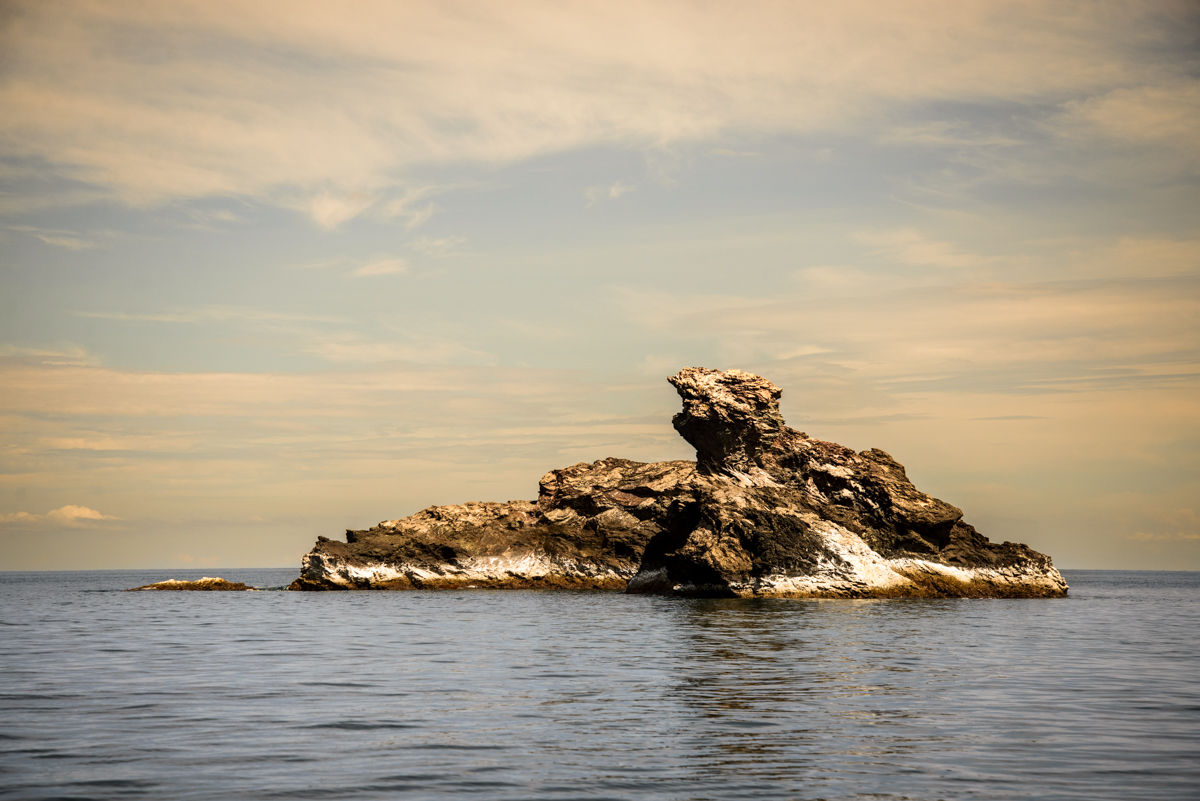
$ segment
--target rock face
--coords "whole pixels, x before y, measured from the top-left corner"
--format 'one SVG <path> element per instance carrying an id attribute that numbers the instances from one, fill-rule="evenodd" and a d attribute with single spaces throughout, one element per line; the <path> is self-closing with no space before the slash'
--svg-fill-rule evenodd
<path id="1" fill-rule="evenodd" d="M 647 543 L 662 530 L 658 522 L 669 518 L 669 509 L 696 471 L 694 462 L 680 461 L 648 464 L 613 458 L 552 471 L 542 478 L 537 501 L 490 502 L 431 507 L 406 518 L 382 522 L 368 531 L 347 530 L 345 543 L 322 538 L 304 559 L 302 573 L 290 589 L 402 589 L 472 587 L 503 588 L 590 588 L 623 589 L 639 568 Z"/>
<path id="2" fill-rule="evenodd" d="M 697 449 L 697 461 L 644 463 L 612 458 L 553 471 L 542 478 L 538 500 L 437 507 L 363 531 L 348 531 L 345 544 L 322 538 L 304 559 L 302 572 L 291 589 L 389 589 L 479 587 L 610 588 L 636 593 L 734 597 L 1048 597 L 1065 595 L 1068 587 L 1048 557 L 1019 544 L 993 544 L 962 520 L 962 510 L 917 491 L 901 465 L 881 450 L 856 451 L 809 437 L 786 426 L 779 412 L 780 389 L 765 379 L 745 372 L 687 368 L 670 379 L 683 399 L 683 410 L 672 419 L 675 429 Z"/>

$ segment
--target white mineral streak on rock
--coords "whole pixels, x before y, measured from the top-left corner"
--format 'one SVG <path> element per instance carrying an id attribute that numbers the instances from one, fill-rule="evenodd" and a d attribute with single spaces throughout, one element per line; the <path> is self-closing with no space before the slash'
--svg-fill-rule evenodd
<path id="1" fill-rule="evenodd" d="M 756 466 L 751 466 L 747 472 L 734 469 L 728 470 L 722 475 L 735 484 L 742 487 L 777 487 L 782 486 L 767 473 Z"/>
<path id="2" fill-rule="evenodd" d="M 212 582 L 221 582 L 226 581 L 222 578 L 218 577 L 203 577 L 195 580 L 184 580 L 170 579 L 154 583 L 149 587 L 205 583 Z"/>
<path id="3" fill-rule="evenodd" d="M 899 573 L 910 576 L 935 574 L 948 577 L 964 583 L 983 582 L 1001 587 L 1039 587 L 1056 592 L 1065 592 L 1068 586 L 1060 573 L 1052 567 L 1044 568 L 1030 564 L 993 568 L 961 568 L 913 558 L 888 559 L 888 564 Z"/>
<path id="4" fill-rule="evenodd" d="M 790 596 L 843 594 L 852 595 L 900 589 L 914 585 L 909 576 L 936 574 L 967 584 L 981 581 L 1000 586 L 1026 587 L 1037 586 L 1056 591 L 1064 591 L 1067 585 L 1056 569 L 1034 569 L 1029 566 L 996 568 L 959 568 L 914 558 L 885 559 L 873 550 L 857 534 L 828 521 L 818 521 L 812 529 L 821 536 L 827 548 L 839 558 L 819 558 L 817 568 L 812 574 L 793 576 L 779 574 L 763 576 L 747 583 L 731 584 L 731 589 L 741 596 Z"/>
<path id="5" fill-rule="evenodd" d="M 404 579 L 422 584 L 451 582 L 457 584 L 501 582 L 513 579 L 536 579 L 559 576 L 625 580 L 631 576 L 569 559 L 560 559 L 537 554 L 490 556 L 465 559 L 458 565 L 442 564 L 439 572 L 409 564 L 392 565 L 376 562 L 365 565 L 354 564 L 343 559 L 311 553 L 304 556 L 302 575 L 313 580 L 323 579 L 331 583 L 349 588 L 361 587 Z"/>
<path id="6" fill-rule="evenodd" d="M 407 575 L 397 568 L 381 563 L 372 563 L 368 565 L 356 565 L 339 558 L 314 551 L 303 556 L 301 575 L 314 578 L 323 578 L 334 584 L 349 587 L 361 586 L 377 582 L 384 582 L 403 578 Z"/>
<path id="7" fill-rule="evenodd" d="M 815 571 L 807 575 L 790 576 L 779 574 L 763 576 L 750 582 L 730 585 L 736 594 L 749 596 L 789 596 L 813 594 L 861 594 L 876 590 L 888 590 L 913 584 L 910 580 L 893 570 L 889 563 L 873 550 L 857 535 L 841 526 L 825 520 L 817 520 L 812 525 L 812 530 L 822 538 L 827 549 L 834 554 L 834 558 L 820 557 Z"/>

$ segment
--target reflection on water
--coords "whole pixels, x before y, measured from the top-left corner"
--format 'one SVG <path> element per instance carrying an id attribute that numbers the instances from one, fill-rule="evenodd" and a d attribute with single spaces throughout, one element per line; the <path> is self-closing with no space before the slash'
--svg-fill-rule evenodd
<path id="1" fill-rule="evenodd" d="M 146 583 L 146 573 L 0 574 L 0 772 L 0 795 L 17 798 L 391 798 L 398 797 L 740 799 L 833 798 L 1193 798 L 1200 783 L 1200 645 L 1200 576 L 1193 574 L 1075 573 L 1066 600 L 971 601 L 967 600 L 815 601 L 647 598 L 598 593 L 495 592 L 174 594 L 104 592 Z M 262 586 L 286 584 L 292 571 L 225 571 L 221 576 Z"/>
<path id="2" fill-rule="evenodd" d="M 1072 600 L 1010 601 L 927 600 L 794 602 L 775 600 L 702 600 L 680 606 L 677 632 L 684 645 L 675 694 L 697 716 L 697 735 L 689 740 L 688 759 L 695 774 L 719 786 L 736 785 L 741 796 L 769 798 L 783 791 L 798 797 L 838 797 L 872 793 L 919 798 L 936 797 L 1191 798 L 1200 778 L 1200 685 L 1182 666 L 1200 667 L 1200 648 L 1180 618 L 1197 619 L 1200 577 L 1184 574 L 1180 587 L 1157 587 L 1161 599 L 1127 591 L 1118 576 L 1100 574 L 1099 586 L 1082 588 Z"/>
<path id="3" fill-rule="evenodd" d="M 703 736 L 695 738 L 690 759 L 697 776 L 738 781 L 743 792 L 769 797 L 785 785 L 790 791 L 832 789 L 854 780 L 855 774 L 890 775 L 907 754 L 939 748 L 944 735 L 924 725 L 922 711 L 937 709 L 936 676 L 946 671 L 927 639 L 927 631 L 936 631 L 941 603 L 929 602 L 903 605 L 901 616 L 887 615 L 894 602 L 856 601 L 831 603 L 717 600 L 692 602 L 685 610 L 681 634 L 688 647 L 678 691 L 682 703 L 703 719 Z"/>

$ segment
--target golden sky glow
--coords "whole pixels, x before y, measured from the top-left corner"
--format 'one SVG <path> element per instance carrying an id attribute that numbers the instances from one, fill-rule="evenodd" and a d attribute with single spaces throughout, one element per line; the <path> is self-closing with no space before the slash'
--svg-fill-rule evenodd
<path id="1" fill-rule="evenodd" d="M 1200 568 L 1200 378 L 1200 81 L 1196 80 L 1200 13 L 1188 2 L 510 3 L 22 2 L 0 5 L 0 528 L 2 569 L 296 564 L 313 539 L 439 503 L 531 497 L 544 470 L 614 455 L 649 460 L 690 456 L 668 422 L 678 403 L 664 378 L 687 364 L 753 370 L 783 386 L 785 418 L 813 436 L 891 451 L 923 488 L 959 506 L 988 537 L 1028 542 L 1066 567 Z"/>

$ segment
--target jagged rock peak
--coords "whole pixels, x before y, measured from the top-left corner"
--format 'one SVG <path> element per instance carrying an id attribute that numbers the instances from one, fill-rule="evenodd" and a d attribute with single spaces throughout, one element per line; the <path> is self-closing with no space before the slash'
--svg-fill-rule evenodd
<path id="1" fill-rule="evenodd" d="M 737 369 L 724 371 L 698 367 L 687 367 L 669 379 L 683 400 L 683 410 L 672 418 L 673 426 L 683 438 L 696 448 L 698 469 L 706 473 L 749 473 L 761 465 L 760 456 L 782 432 L 785 424 L 779 410 L 780 389 L 769 380 Z"/>

